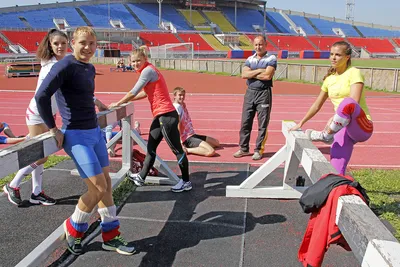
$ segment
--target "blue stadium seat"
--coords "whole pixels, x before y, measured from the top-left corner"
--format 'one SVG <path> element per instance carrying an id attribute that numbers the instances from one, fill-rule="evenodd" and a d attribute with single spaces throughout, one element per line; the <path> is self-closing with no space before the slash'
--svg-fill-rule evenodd
<path id="1" fill-rule="evenodd" d="M 36 10 L 27 11 L 17 13 L 21 16 L 25 17 L 26 19 L 33 28 L 53 28 L 56 26 L 53 22 L 53 18 L 64 18 L 70 26 L 74 27 L 79 26 L 86 25 L 86 24 L 75 9 L 71 7 L 63 7 L 61 8 L 56 8 Z"/>
<path id="2" fill-rule="evenodd" d="M 16 13 L 0 13 L 0 24 L 2 28 L 24 28 L 26 27 L 24 23 L 18 18 L 20 14 Z"/>
<path id="3" fill-rule="evenodd" d="M 306 33 L 311 35 L 318 34 L 315 30 L 310 24 L 303 16 L 295 15 L 288 15 L 289 17 L 297 26 L 302 28 Z"/>
<path id="4" fill-rule="evenodd" d="M 256 9 L 252 9 L 238 8 L 237 11 L 237 18 L 236 22 L 237 22 L 236 28 L 240 31 L 249 32 L 256 32 L 252 26 L 253 25 L 260 25 L 262 28 L 264 25 L 264 19 L 262 14 Z M 235 20 L 235 11 L 233 7 L 222 7 L 222 10 L 233 25 Z M 266 26 L 268 32 L 277 33 L 276 29 L 267 21 Z"/>
<path id="5" fill-rule="evenodd" d="M 369 37 L 400 37 L 400 31 L 394 31 L 382 29 L 372 28 L 367 27 L 363 26 L 357 26 L 358 29 L 362 32 L 364 36 Z"/>
<path id="6" fill-rule="evenodd" d="M 346 35 L 347 36 L 351 36 L 360 37 L 360 36 L 356 30 L 349 24 L 342 23 L 331 21 L 326 20 L 318 18 L 309 18 L 316 27 L 320 30 L 323 35 L 333 35 L 335 34 L 332 29 L 333 28 L 340 28 Z"/>
<path id="7" fill-rule="evenodd" d="M 159 30 L 158 24 L 159 20 L 159 8 L 158 4 L 127 4 L 132 10 L 139 18 L 148 29 L 153 30 Z M 162 7 L 162 20 L 165 22 L 170 22 L 179 30 L 191 30 L 190 26 L 186 22 L 183 16 L 171 5 L 163 4 Z"/>
<path id="8" fill-rule="evenodd" d="M 100 5 L 80 6 L 80 8 L 85 15 L 92 24 L 96 27 L 107 28 L 111 27 L 109 20 L 109 12 L 110 14 L 110 18 L 114 20 L 119 20 L 123 23 L 126 28 L 135 29 L 142 29 L 141 25 L 134 18 L 122 4 L 112 4 L 108 5 Z M 108 9 L 110 5 L 110 13 Z"/>
<path id="9" fill-rule="evenodd" d="M 282 33 L 296 33 L 296 31 L 290 28 L 290 25 L 283 16 L 279 13 L 270 11 L 271 12 L 267 12 L 267 16 L 278 28 Z"/>

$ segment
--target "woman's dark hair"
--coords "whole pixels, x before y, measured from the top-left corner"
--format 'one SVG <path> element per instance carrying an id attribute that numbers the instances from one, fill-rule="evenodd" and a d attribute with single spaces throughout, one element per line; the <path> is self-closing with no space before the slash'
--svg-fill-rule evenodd
<path id="1" fill-rule="evenodd" d="M 335 42 L 332 46 L 333 47 L 339 46 L 343 46 L 344 47 L 345 55 L 350 56 L 349 60 L 347 62 L 347 69 L 350 65 L 351 67 L 351 59 L 352 49 L 349 43 L 348 43 L 344 41 L 337 41 L 339 42 Z M 324 80 L 329 76 L 335 73 L 337 69 L 331 66 L 328 70 L 327 74 L 324 76 L 323 80 Z"/>
<path id="2" fill-rule="evenodd" d="M 39 45 L 36 54 L 37 59 L 50 60 L 54 55 L 54 53 L 51 46 L 51 41 L 55 36 L 59 36 L 64 37 L 68 42 L 68 36 L 63 32 L 57 29 L 51 29 L 42 40 Z"/>

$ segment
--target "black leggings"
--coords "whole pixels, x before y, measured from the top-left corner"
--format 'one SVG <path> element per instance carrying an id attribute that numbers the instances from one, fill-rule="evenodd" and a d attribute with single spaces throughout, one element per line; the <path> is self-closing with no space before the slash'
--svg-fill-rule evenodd
<path id="1" fill-rule="evenodd" d="M 156 157 L 156 151 L 158 146 L 164 137 L 172 152 L 176 155 L 181 172 L 183 181 L 189 181 L 189 162 L 187 157 L 182 148 L 180 140 L 180 134 L 178 129 L 179 117 L 176 111 L 173 111 L 160 115 L 154 118 L 150 127 L 148 142 L 147 147 L 147 154 L 145 159 L 143 168 L 140 173 L 141 178 L 145 179 L 148 174 L 149 170 L 153 167 Z"/>

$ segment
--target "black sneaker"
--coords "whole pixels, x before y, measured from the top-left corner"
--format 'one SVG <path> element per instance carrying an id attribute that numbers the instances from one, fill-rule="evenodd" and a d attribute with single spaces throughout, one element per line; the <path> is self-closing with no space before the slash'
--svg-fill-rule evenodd
<path id="1" fill-rule="evenodd" d="M 4 193 L 7 194 L 8 200 L 13 204 L 19 206 L 22 202 L 20 194 L 20 192 L 19 188 L 13 188 L 6 184 L 3 188 Z"/>
<path id="2" fill-rule="evenodd" d="M 137 186 L 139 187 L 143 186 L 145 182 L 141 177 L 139 173 L 132 174 L 134 173 L 129 172 L 127 178 L 131 181 Z"/>
<path id="3" fill-rule="evenodd" d="M 82 246 L 81 241 L 82 243 L 82 238 L 75 238 L 69 234 L 68 230 L 67 229 L 67 220 L 71 219 L 69 217 L 66 221 L 65 219 L 63 226 L 64 226 L 65 236 L 65 238 L 67 242 L 67 249 L 74 255 L 81 255 L 83 252 Z"/>
<path id="4" fill-rule="evenodd" d="M 111 251 L 115 251 L 123 255 L 133 255 L 135 252 L 135 247 L 131 246 L 128 246 L 128 243 L 119 235 L 114 238 L 113 239 L 103 243 L 102 248 L 105 250 Z"/>
<path id="5" fill-rule="evenodd" d="M 29 201 L 33 204 L 41 204 L 47 206 L 54 205 L 56 204 L 56 200 L 44 194 L 43 190 L 42 192 L 37 195 L 35 195 L 32 193 Z"/>

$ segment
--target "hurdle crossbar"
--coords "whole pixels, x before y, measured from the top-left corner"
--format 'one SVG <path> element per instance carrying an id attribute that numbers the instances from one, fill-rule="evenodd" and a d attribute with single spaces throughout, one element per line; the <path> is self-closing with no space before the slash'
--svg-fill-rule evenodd
<path id="1" fill-rule="evenodd" d="M 302 192 L 301 188 L 286 184 L 286 178 L 295 176 L 300 162 L 313 184 L 322 176 L 329 173 L 338 173 L 324 156 L 312 143 L 301 130 L 297 131 L 289 131 L 289 129 L 296 125 L 293 121 L 282 121 L 282 132 L 286 138 L 286 144 L 272 157 L 250 176 L 240 186 L 227 186 L 226 191 L 226 196 L 233 197 L 283 198 L 299 198 Z M 336 212 L 336 222 L 341 232 L 351 248 L 356 258 L 361 264 L 361 266 L 366 267 L 378 266 L 383 267 L 400 267 L 400 244 L 393 235 L 365 203 L 362 199 L 354 195 L 340 196 Z M 283 162 L 285 162 L 285 171 L 282 187 L 255 187 Z"/>

